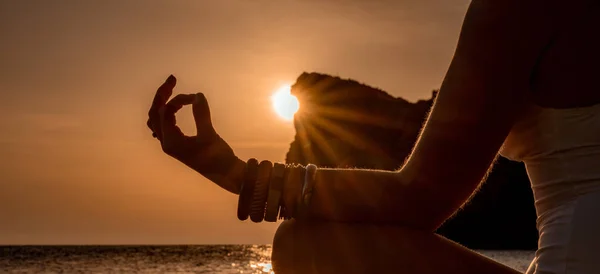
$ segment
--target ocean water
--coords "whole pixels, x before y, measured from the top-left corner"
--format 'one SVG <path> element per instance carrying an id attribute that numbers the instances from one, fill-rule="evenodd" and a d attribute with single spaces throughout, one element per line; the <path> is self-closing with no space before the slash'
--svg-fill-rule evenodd
<path id="1" fill-rule="evenodd" d="M 0 273 L 263 273 L 272 273 L 270 261 L 271 245 L 196 245 L 194 246 L 0 246 Z M 482 254 L 524 272 L 534 255 L 534 251 L 477 251 Z"/>

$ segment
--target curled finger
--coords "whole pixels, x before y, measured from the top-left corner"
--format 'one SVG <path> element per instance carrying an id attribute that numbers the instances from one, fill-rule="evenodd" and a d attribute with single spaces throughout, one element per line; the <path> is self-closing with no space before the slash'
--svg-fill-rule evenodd
<path id="1" fill-rule="evenodd" d="M 194 94 L 180 94 L 173 97 L 167 104 L 166 102 L 164 113 L 164 119 L 168 121 L 173 121 L 171 122 L 176 123 L 175 115 L 177 111 L 179 111 L 183 106 L 188 105 L 193 103 L 195 96 Z"/>
<path id="2" fill-rule="evenodd" d="M 174 88 L 176 84 L 176 78 L 171 74 L 165 81 L 157 90 L 148 114 L 148 118 L 147 125 L 151 129 L 153 133 L 157 135 L 156 137 L 160 140 L 162 139 L 162 133 L 161 124 L 160 111 L 165 105 L 172 94 Z"/>
<path id="3" fill-rule="evenodd" d="M 160 111 L 161 124 L 162 132 L 164 143 L 168 146 L 176 146 L 182 142 L 183 142 L 186 136 L 182 131 L 177 125 L 175 116 L 176 112 L 184 106 L 192 103 L 194 99 L 194 95 L 184 94 L 179 94 L 170 100 Z"/>

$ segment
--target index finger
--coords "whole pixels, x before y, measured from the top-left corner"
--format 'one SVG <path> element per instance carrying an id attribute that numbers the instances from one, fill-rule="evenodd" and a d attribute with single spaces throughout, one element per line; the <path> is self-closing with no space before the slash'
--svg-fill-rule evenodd
<path id="1" fill-rule="evenodd" d="M 159 110 L 165 105 L 172 94 L 174 88 L 176 84 L 176 78 L 171 74 L 166 80 L 157 90 L 148 114 L 149 117 L 148 121 L 148 125 L 152 131 L 156 134 L 159 140 L 161 139 L 162 130 L 161 125 Z"/>

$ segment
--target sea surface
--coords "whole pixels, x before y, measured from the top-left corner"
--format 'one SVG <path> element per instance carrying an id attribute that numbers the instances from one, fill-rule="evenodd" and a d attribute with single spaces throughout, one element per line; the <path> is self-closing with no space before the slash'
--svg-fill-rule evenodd
<path id="1" fill-rule="evenodd" d="M 264 273 L 272 273 L 270 261 L 271 245 L 199 245 L 185 246 L 180 246 L 0 246 L 0 273 Z M 491 258 L 524 272 L 534 255 L 534 251 L 477 251 Z"/>

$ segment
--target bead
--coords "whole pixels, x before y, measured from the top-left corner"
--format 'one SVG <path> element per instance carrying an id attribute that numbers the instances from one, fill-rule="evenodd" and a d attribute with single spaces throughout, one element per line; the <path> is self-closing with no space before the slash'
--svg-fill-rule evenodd
<path id="1" fill-rule="evenodd" d="M 277 221 L 282 194 L 283 187 L 283 183 L 285 171 L 285 164 L 275 163 L 272 171 L 269 186 L 268 196 L 267 200 L 266 209 L 264 220 L 268 222 L 273 222 Z"/>
<path id="2" fill-rule="evenodd" d="M 237 213 L 238 219 L 244 221 L 249 217 L 253 195 L 257 178 L 258 168 L 259 163 L 256 159 L 252 158 L 247 161 L 244 174 L 242 185 L 238 199 L 238 206 Z"/>
<path id="3" fill-rule="evenodd" d="M 265 205 L 267 198 L 269 187 L 269 183 L 271 175 L 273 164 L 269 161 L 262 161 L 258 167 L 258 173 L 251 206 L 250 215 L 251 220 L 256 223 L 260 222 L 264 219 L 265 209 Z"/>
<path id="4" fill-rule="evenodd" d="M 318 169 L 316 165 L 312 164 L 307 164 L 306 168 L 300 203 L 298 205 L 298 214 L 297 218 L 303 219 L 307 218 L 308 215 L 310 202 L 314 191 L 314 187 L 317 169 Z"/>
<path id="5" fill-rule="evenodd" d="M 288 166 L 287 171 L 285 176 L 285 180 L 283 192 L 282 214 L 281 214 L 284 219 L 290 219 L 296 215 L 297 205 L 301 199 L 301 195 L 304 173 L 304 167 L 300 165 L 295 164 Z M 285 203 L 290 201 L 294 201 L 290 203 Z"/>

